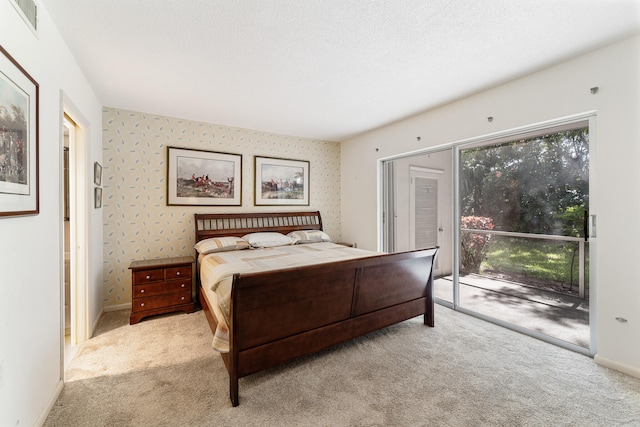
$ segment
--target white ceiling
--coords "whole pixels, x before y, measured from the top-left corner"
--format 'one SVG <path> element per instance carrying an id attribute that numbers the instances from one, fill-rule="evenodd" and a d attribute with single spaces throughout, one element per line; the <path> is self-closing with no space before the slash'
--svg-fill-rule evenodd
<path id="1" fill-rule="evenodd" d="M 170 0 L 39 0 L 49 12 L 104 106 L 323 140 L 342 141 L 356 135 L 515 78 L 639 32 L 640 28 L 640 0 Z"/>

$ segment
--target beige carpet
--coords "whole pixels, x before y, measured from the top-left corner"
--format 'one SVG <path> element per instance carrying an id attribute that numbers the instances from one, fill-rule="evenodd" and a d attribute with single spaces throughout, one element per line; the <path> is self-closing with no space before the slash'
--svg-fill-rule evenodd
<path id="1" fill-rule="evenodd" d="M 221 358 L 210 348 L 211 334 L 202 312 L 151 318 L 133 326 L 128 325 L 128 311 L 106 313 L 94 337 L 80 348 L 68 371 L 64 389 L 46 421 L 45 426 L 424 426 L 640 426 L 640 380 L 596 365 L 592 359 L 442 307 L 436 306 L 436 328 L 426 327 L 416 318 L 298 361 L 240 379 L 240 407 L 232 408 L 228 396 L 228 377 Z"/>

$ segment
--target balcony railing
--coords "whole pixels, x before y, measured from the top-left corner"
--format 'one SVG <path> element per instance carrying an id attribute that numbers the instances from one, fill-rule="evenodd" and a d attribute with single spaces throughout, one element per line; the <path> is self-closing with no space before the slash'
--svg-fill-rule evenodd
<path id="1" fill-rule="evenodd" d="M 486 234 L 500 236 L 535 239 L 574 242 L 578 242 L 579 254 L 578 253 L 579 264 L 578 268 L 579 272 L 578 282 L 579 290 L 579 296 L 584 299 L 585 295 L 585 242 L 584 238 L 565 236 L 525 233 L 500 231 L 494 230 L 485 230 L 461 228 L 461 231 L 466 232 L 470 232 L 476 234 Z"/>

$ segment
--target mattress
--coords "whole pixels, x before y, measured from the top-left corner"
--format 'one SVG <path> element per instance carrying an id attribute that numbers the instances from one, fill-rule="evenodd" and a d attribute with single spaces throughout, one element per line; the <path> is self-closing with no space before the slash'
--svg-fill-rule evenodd
<path id="1" fill-rule="evenodd" d="M 222 352 L 229 352 L 229 338 L 228 329 L 232 280 L 235 273 L 251 273 L 326 263 L 377 255 L 380 253 L 356 248 L 348 247 L 330 242 L 318 242 L 305 244 L 291 245 L 267 248 L 212 253 L 207 255 L 201 255 L 198 260 L 202 292 L 216 318 L 218 325 L 214 335 L 212 347 L 217 351 Z"/>

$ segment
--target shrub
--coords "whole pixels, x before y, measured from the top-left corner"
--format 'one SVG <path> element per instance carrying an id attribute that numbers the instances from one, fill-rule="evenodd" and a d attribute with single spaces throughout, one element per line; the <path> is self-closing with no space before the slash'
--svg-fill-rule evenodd
<path id="1" fill-rule="evenodd" d="M 468 231 L 461 231 L 461 272 L 466 274 L 479 272 L 481 263 L 485 260 L 489 249 L 489 243 L 491 238 L 491 234 L 479 234 Z M 461 229 L 493 230 L 494 226 L 492 218 L 472 216 L 461 217 Z"/>

